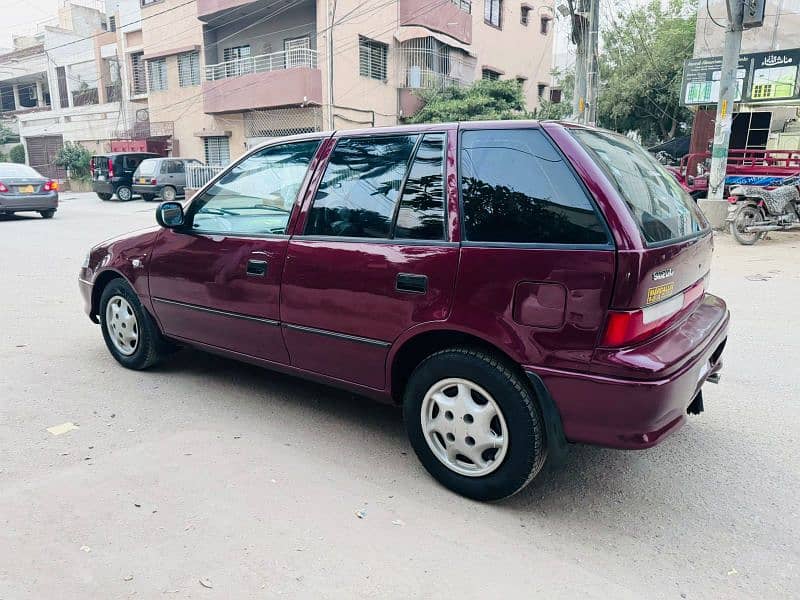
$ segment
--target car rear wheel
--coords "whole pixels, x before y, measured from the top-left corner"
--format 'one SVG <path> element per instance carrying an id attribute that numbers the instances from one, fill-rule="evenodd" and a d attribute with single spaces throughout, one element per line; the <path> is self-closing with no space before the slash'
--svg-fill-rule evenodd
<path id="1" fill-rule="evenodd" d="M 40 213 L 41 217 L 45 219 L 49 219 L 53 218 L 56 212 L 56 209 L 48 209 L 46 210 L 40 211 Z"/>
<path id="2" fill-rule="evenodd" d="M 410 378 L 404 396 L 404 418 L 410 442 L 422 464 L 434 478 L 454 492 L 478 500 L 498 500 L 515 494 L 527 485 L 540 471 L 546 459 L 546 447 L 543 421 L 538 404 L 532 391 L 512 366 L 496 356 L 476 348 L 456 347 L 432 354 L 416 368 Z"/>
<path id="3" fill-rule="evenodd" d="M 163 201 L 170 202 L 175 201 L 177 194 L 175 188 L 167 186 L 162 189 L 161 196 Z"/>
<path id="4" fill-rule="evenodd" d="M 765 236 L 766 232 L 746 232 L 745 228 L 750 225 L 754 224 L 763 220 L 763 216 L 760 210 L 755 205 L 747 204 L 739 208 L 730 224 L 730 231 L 734 238 L 742 245 L 753 245 Z"/>
<path id="5" fill-rule="evenodd" d="M 133 194 L 131 188 L 127 186 L 121 186 L 117 188 L 116 193 L 119 200 L 125 202 L 132 200 Z"/>
<path id="6" fill-rule="evenodd" d="M 157 363 L 169 351 L 169 346 L 163 339 L 154 321 L 141 304 L 135 292 L 125 280 L 119 278 L 111 281 L 102 292 L 99 308 L 100 319 L 103 336 L 110 353 L 119 363 L 127 368 L 138 370 L 146 369 Z"/>
<path id="7" fill-rule="evenodd" d="M 113 194 L 103 193 L 99 193 L 98 191 L 97 196 L 103 201 L 108 201 L 112 199 Z"/>

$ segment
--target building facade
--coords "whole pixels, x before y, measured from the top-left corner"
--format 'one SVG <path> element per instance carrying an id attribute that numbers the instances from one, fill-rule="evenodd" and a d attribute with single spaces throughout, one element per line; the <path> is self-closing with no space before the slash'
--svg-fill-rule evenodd
<path id="1" fill-rule="evenodd" d="M 766 6 L 764 24 L 760 27 L 744 30 L 738 76 L 739 82 L 738 100 L 734 112 L 730 148 L 736 150 L 800 150 L 800 79 L 797 72 L 800 67 L 800 0 L 779 0 Z M 693 55 L 695 59 L 686 63 L 682 91 L 682 101 L 695 111 L 690 150 L 693 154 L 707 152 L 713 137 L 718 91 L 718 74 L 723 49 L 727 12 L 724 0 L 710 0 L 707 13 L 705 0 L 698 2 L 698 16 Z"/>
<path id="2" fill-rule="evenodd" d="M 420 108 L 419 90 L 454 84 L 467 84 L 478 78 L 516 79 L 523 85 L 529 110 L 548 92 L 552 62 L 552 8 L 508 0 L 400 0 L 389 2 L 363 2 L 354 0 L 199 0 L 188 4 L 183 0 L 141 0 L 143 56 L 147 71 L 149 117 L 152 121 L 174 123 L 173 151 L 222 165 L 248 148 L 272 137 L 309 131 L 395 124 Z"/>

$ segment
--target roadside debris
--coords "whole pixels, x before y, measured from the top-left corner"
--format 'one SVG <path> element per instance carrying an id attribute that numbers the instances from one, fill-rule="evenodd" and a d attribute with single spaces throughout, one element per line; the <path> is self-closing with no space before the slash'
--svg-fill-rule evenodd
<path id="1" fill-rule="evenodd" d="M 396 519 L 392 521 L 392 524 L 398 526 L 403 526 L 406 524 L 400 519 Z"/>
<path id="2" fill-rule="evenodd" d="M 212 583 L 208 579 L 204 578 L 200 578 L 202 579 L 199 579 L 199 583 L 204 587 L 210 589 L 214 588 L 213 587 Z"/>
<path id="3" fill-rule="evenodd" d="M 360 519 L 365 519 L 366 517 L 366 510 L 362 510 L 355 511 L 355 515 Z"/>
<path id="4" fill-rule="evenodd" d="M 86 553 L 90 553 L 91 552 L 91 548 L 89 547 L 90 546 L 84 545 L 80 547 L 80 550 Z"/>
<path id="5" fill-rule="evenodd" d="M 54 435 L 61 435 L 70 431 L 80 428 L 72 422 L 67 422 L 65 423 L 47 428 L 47 431 Z"/>
<path id="6" fill-rule="evenodd" d="M 125 582 L 130 581 L 134 580 L 133 579 L 133 575 L 131 573 L 123 578 Z"/>

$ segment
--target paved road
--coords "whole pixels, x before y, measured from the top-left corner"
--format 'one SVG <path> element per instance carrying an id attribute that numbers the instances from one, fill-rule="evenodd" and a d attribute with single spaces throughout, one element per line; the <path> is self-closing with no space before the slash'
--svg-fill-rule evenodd
<path id="1" fill-rule="evenodd" d="M 399 411 L 313 384 L 192 351 L 183 351 L 159 369 L 142 374 L 122 369 L 108 355 L 97 328 L 82 315 L 75 275 L 89 245 L 112 235 L 151 224 L 154 205 L 103 203 L 88 195 L 67 195 L 55 220 L 0 217 L 0 600 L 55 598 L 438 598 L 521 597 L 574 598 L 787 598 L 800 596 L 800 482 L 797 303 L 800 292 L 800 235 L 783 235 L 751 248 L 737 246 L 726 236 L 719 237 L 711 288 L 728 299 L 734 316 L 721 385 L 707 387 L 706 411 L 656 449 L 636 453 L 575 446 L 562 470 L 545 473 L 521 494 L 501 504 L 478 504 L 453 495 L 432 481 L 417 462 L 405 440 Z M 80 428 L 54 437 L 45 428 L 70 421 Z"/>

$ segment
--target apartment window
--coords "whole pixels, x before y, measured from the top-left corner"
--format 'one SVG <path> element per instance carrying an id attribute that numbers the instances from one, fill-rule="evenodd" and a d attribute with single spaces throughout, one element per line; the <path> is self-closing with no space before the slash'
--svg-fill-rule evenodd
<path id="1" fill-rule="evenodd" d="M 553 103 L 560 103 L 562 100 L 562 89 L 557 89 L 551 88 L 549 94 L 550 101 Z"/>
<path id="2" fill-rule="evenodd" d="M 502 26 L 501 18 L 502 8 L 502 0 L 485 0 L 484 5 L 484 17 L 485 23 L 497 28 L 501 28 Z"/>
<path id="3" fill-rule="evenodd" d="M 540 20 L 540 34 L 545 35 L 549 34 L 550 22 L 553 19 L 549 16 L 542 16 Z"/>
<path id="4" fill-rule="evenodd" d="M 160 91 L 167 90 L 168 86 L 167 81 L 167 75 L 166 58 L 160 58 L 148 61 L 149 87 L 150 91 Z"/>
<path id="5" fill-rule="evenodd" d="M 64 66 L 58 66 L 56 70 L 59 98 L 59 103 L 61 108 L 69 108 L 69 88 L 67 80 L 66 69 Z"/>
<path id="6" fill-rule="evenodd" d="M 250 45 L 243 45 L 241 46 L 231 47 L 223 49 L 223 60 L 225 64 L 226 77 L 234 77 L 251 73 L 252 71 L 252 62 L 247 60 L 251 55 L 251 49 Z"/>
<path id="7" fill-rule="evenodd" d="M 205 161 L 207 165 L 227 165 L 230 161 L 230 154 L 229 141 L 228 137 L 222 136 L 204 137 L 204 149 Z"/>
<path id="8" fill-rule="evenodd" d="M 135 95 L 147 93 L 147 86 L 146 71 L 143 56 L 143 52 L 135 52 L 130 55 L 132 78 L 131 76 L 132 93 Z"/>
<path id="9" fill-rule="evenodd" d="M 499 80 L 501 74 L 491 69 L 483 68 L 482 71 L 482 79 L 494 81 Z"/>
<path id="10" fill-rule="evenodd" d="M 547 85 L 542 83 L 538 83 L 540 84 L 537 84 L 537 95 L 540 99 L 544 97 L 546 92 Z"/>
<path id="11" fill-rule="evenodd" d="M 519 76 L 515 78 L 517 83 L 521 86 L 519 87 L 524 87 L 527 81 L 527 77 Z"/>
<path id="12" fill-rule="evenodd" d="M 521 6 L 520 21 L 523 26 L 529 26 L 531 8 L 527 6 Z"/>
<path id="13" fill-rule="evenodd" d="M 140 0 L 140 3 L 142 7 L 143 7 L 155 4 L 160 2 L 164 0 Z"/>
<path id="14" fill-rule="evenodd" d="M 471 0 L 451 0 L 451 2 L 457 6 L 461 10 L 467 13 L 471 13 Z"/>
<path id="15" fill-rule="evenodd" d="M 310 39 L 307 35 L 303 37 L 287 39 L 284 40 L 285 62 L 286 68 L 305 67 L 311 67 Z"/>
<path id="16" fill-rule="evenodd" d="M 386 81 L 387 77 L 387 61 L 388 45 L 359 35 L 359 63 L 360 75 L 366 77 L 379 80 Z"/>
<path id="17" fill-rule="evenodd" d="M 108 31 L 112 32 L 116 32 L 116 17 L 114 16 L 109 16 L 108 19 Z"/>
<path id="18" fill-rule="evenodd" d="M 197 51 L 178 55 L 178 65 L 179 83 L 180 87 L 185 87 L 196 86 L 200 84 L 200 78 L 199 55 Z"/>

